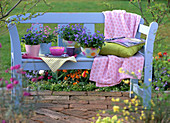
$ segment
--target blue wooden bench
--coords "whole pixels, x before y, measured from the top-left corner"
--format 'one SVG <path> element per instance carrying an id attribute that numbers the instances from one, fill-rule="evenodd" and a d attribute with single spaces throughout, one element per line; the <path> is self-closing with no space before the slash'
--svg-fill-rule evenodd
<path id="1" fill-rule="evenodd" d="M 87 29 L 93 33 L 95 32 L 95 24 L 102 23 L 104 23 L 104 15 L 100 12 L 96 13 L 92 13 L 88 12 L 90 13 L 45 13 L 44 15 L 38 16 L 35 18 L 30 19 L 32 20 L 20 21 L 23 19 L 19 19 L 20 23 L 26 23 L 24 24 L 30 23 L 30 24 L 34 23 L 34 28 L 39 28 L 39 24 L 54 23 L 61 25 L 65 25 L 69 23 L 80 23 L 85 24 L 83 25 L 87 27 Z M 23 69 L 26 70 L 50 70 L 50 69 L 42 60 L 28 59 L 22 59 L 21 54 L 21 48 L 20 41 L 16 25 L 12 23 L 9 23 L 8 25 L 11 43 L 11 66 L 18 65 L 16 64 L 21 64 Z M 158 28 L 158 24 L 155 22 L 153 22 L 148 26 L 143 25 L 145 20 L 141 19 L 136 36 L 136 38 L 140 38 L 141 33 L 142 33 L 146 35 L 146 43 L 143 49 L 143 54 L 145 58 L 144 73 L 144 83 L 149 87 L 150 83 L 149 79 L 152 79 L 152 69 L 153 49 L 156 32 Z M 76 57 L 77 63 L 70 62 L 66 62 L 60 69 L 91 69 L 94 58 L 87 58 L 83 56 L 80 54 Z M 131 78 L 130 91 L 130 92 L 133 91 L 137 94 L 141 96 L 143 98 L 143 102 L 145 106 L 147 106 L 149 101 L 151 98 L 151 87 L 144 89 L 139 88 L 138 84 L 138 80 L 132 79 Z M 62 40 L 59 35 L 58 42 L 58 46 L 63 46 Z M 20 17 L 20 18 L 24 18 L 28 16 L 30 14 L 26 14 L 26 15 Z M 15 16 L 13 16 L 9 18 L 18 18 Z M 22 84 L 22 82 L 19 83 Z M 131 93 L 130 96 L 131 98 Z"/>

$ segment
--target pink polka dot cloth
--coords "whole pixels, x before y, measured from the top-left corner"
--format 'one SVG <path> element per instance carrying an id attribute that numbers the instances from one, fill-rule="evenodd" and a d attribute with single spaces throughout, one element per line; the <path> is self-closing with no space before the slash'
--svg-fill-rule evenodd
<path id="1" fill-rule="evenodd" d="M 131 38 L 135 37 L 140 20 L 141 20 L 141 16 L 137 15 L 138 14 L 128 13 L 124 10 L 115 10 L 111 11 L 107 11 L 102 13 L 105 15 L 105 36 L 106 40 L 107 38 L 111 38 L 124 37 L 122 36 L 126 37 Z"/>
<path id="2" fill-rule="evenodd" d="M 139 54 L 135 54 L 137 55 L 127 58 L 121 58 L 113 55 L 103 56 L 99 56 L 95 58 L 93 63 L 90 75 L 90 80 L 96 82 L 96 86 L 99 87 L 113 86 L 118 84 L 124 79 L 129 78 L 136 79 L 132 76 L 124 73 L 119 73 L 119 68 L 123 68 L 121 69 L 131 72 L 129 73 L 134 72 L 139 80 L 141 77 L 141 72 L 143 68 L 144 61 L 144 57 L 140 57 L 142 56 Z"/>
<path id="3" fill-rule="evenodd" d="M 91 69 L 90 78 L 91 81 L 95 81 L 96 82 L 96 86 L 99 87 L 113 86 L 118 84 L 124 79 L 129 78 L 136 79 L 132 76 L 124 73 L 120 73 L 118 68 L 122 68 L 124 70 L 135 73 L 138 79 L 142 78 L 141 77 L 141 72 L 138 72 L 143 70 L 144 61 L 144 57 L 138 53 L 138 54 L 128 58 L 123 58 L 112 55 L 104 56 L 99 56 L 95 58 Z M 126 13 L 126 11 L 122 10 L 115 10 L 113 11 L 108 11 L 104 12 L 105 18 L 105 38 L 109 38 L 120 37 L 124 36 L 127 37 L 135 37 L 137 30 L 141 17 L 135 14 L 130 13 Z"/>

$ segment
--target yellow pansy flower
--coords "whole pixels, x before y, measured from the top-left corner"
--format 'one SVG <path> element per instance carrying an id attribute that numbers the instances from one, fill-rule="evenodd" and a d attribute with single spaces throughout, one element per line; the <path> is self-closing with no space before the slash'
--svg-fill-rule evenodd
<path id="1" fill-rule="evenodd" d="M 119 112 L 119 106 L 113 106 L 113 111 L 115 112 Z"/>
<path id="2" fill-rule="evenodd" d="M 99 117 L 101 115 L 97 114 L 95 115 Z"/>
<path id="3" fill-rule="evenodd" d="M 128 80 L 124 80 L 125 85 L 126 84 L 129 84 L 130 81 Z"/>
<path id="4" fill-rule="evenodd" d="M 114 102 L 115 102 L 115 99 L 114 98 L 110 99 Z"/>
<path id="5" fill-rule="evenodd" d="M 118 102 L 121 100 L 118 98 L 116 98 L 115 101 Z"/>
<path id="6" fill-rule="evenodd" d="M 125 120 L 128 120 L 128 117 L 126 115 Z"/>
<path id="7" fill-rule="evenodd" d="M 124 102 L 126 105 L 129 101 L 130 100 L 124 100 Z"/>
<path id="8" fill-rule="evenodd" d="M 131 115 L 130 114 L 127 110 L 126 113 L 127 115 Z"/>
<path id="9" fill-rule="evenodd" d="M 142 117 L 140 117 L 140 120 L 142 120 Z"/>
<path id="10" fill-rule="evenodd" d="M 117 119 L 117 115 L 114 115 L 112 118 L 113 121 L 116 121 Z"/>

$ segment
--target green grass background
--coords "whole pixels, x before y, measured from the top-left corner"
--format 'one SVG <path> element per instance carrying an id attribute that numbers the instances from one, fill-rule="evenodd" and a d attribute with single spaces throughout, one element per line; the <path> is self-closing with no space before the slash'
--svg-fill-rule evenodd
<path id="1" fill-rule="evenodd" d="M 104 5 L 104 2 L 107 2 L 112 5 L 113 9 L 118 9 L 125 10 L 128 12 L 139 14 L 140 14 L 140 11 L 135 7 L 131 4 L 130 5 L 129 0 L 61 0 L 47 0 L 47 1 L 52 7 L 53 8 L 49 11 L 52 12 L 100 12 L 108 10 L 113 10 L 111 9 L 110 9 Z M 6 79 L 10 77 L 10 75 L 5 73 L 4 71 L 8 68 L 10 67 L 10 39 L 8 31 L 4 26 L 4 28 L 0 28 L 0 43 L 2 44 L 2 48 L 0 50 L 0 77 L 4 77 Z M 170 31 L 169 26 L 170 28 L 170 24 L 169 22 L 165 24 L 160 26 L 159 27 L 159 34 L 162 36 L 167 37 L 166 40 L 162 41 L 160 41 L 159 45 L 156 43 L 155 42 L 154 55 L 155 55 L 159 52 L 163 52 L 167 51 L 169 55 L 170 51 L 169 46 L 170 42 L 170 38 L 168 36 L 170 35 Z M 35 7 L 30 11 L 40 12 L 45 11 L 49 8 L 42 2 L 41 2 Z M 19 24 L 17 26 L 20 37 L 26 32 L 26 29 L 30 27 L 30 24 Z M 22 10 L 23 6 L 23 4 L 20 4 L 10 15 L 10 16 L 14 15 L 18 12 Z M 146 9 L 144 9 L 144 12 L 147 18 L 149 18 L 150 23 L 152 20 L 151 15 L 146 12 Z M 101 28 L 103 25 L 99 24 L 95 26 L 97 30 L 101 30 L 103 33 L 103 29 L 102 31 Z M 13 5 L 15 4 L 17 0 L 13 0 L 11 5 Z M 146 2 L 144 2 L 143 7 L 146 8 Z M 165 20 L 166 21 L 170 18 L 166 17 Z M 162 2 L 165 0 L 161 0 Z"/>

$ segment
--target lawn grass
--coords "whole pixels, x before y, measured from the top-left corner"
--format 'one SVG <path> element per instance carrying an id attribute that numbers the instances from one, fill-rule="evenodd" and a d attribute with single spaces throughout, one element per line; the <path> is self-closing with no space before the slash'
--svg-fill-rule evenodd
<path id="1" fill-rule="evenodd" d="M 111 9 L 110 9 L 103 4 L 103 2 L 107 2 L 113 5 L 113 9 L 118 9 L 125 10 L 128 12 L 137 13 L 135 14 L 140 14 L 140 11 L 133 6 L 134 5 L 129 4 L 129 0 L 118 0 L 120 1 L 113 0 L 109 0 L 105 1 L 101 0 L 95 0 L 91 1 L 83 0 L 48 0 L 49 3 L 52 7 L 53 8 L 49 11 L 52 12 L 100 12 L 108 10 L 113 10 Z M 7 75 L 4 71 L 8 68 L 10 67 L 10 40 L 8 31 L 4 28 L 1 28 L 0 31 L 1 36 L 0 37 L 0 43 L 2 43 L 2 47 L 0 50 L 0 62 L 1 66 L 0 71 L 0 77 L 4 77 L 6 79 L 10 77 L 10 75 Z M 168 44 L 170 44 L 170 38 L 167 36 L 169 36 L 170 28 L 169 30 L 170 24 L 169 22 L 168 24 L 160 26 L 159 28 L 159 32 L 162 36 L 166 36 L 168 37 L 165 41 L 161 41 L 162 46 L 155 44 L 156 49 L 154 53 L 155 54 L 160 51 L 161 52 L 167 51 L 169 54 L 170 52 L 169 46 L 165 46 Z M 30 27 L 30 24 L 20 24 L 16 27 L 18 27 L 18 30 L 20 37 L 24 34 L 27 28 Z M 41 2 L 35 8 L 34 7 L 32 11 L 40 12 L 48 9 L 48 7 Z M 20 12 L 23 5 L 22 3 L 21 5 L 16 8 L 11 14 L 12 15 L 16 14 L 19 10 Z M 96 30 L 99 30 L 103 32 L 103 30 L 100 30 L 103 25 L 99 24 L 97 25 L 96 26 Z M 145 12 L 147 11 L 145 10 L 144 10 L 144 12 L 147 18 L 151 21 L 151 16 Z M 146 3 L 142 6 L 146 7 Z M 16 1 L 17 0 L 12 1 L 15 3 Z M 167 19 L 168 18 L 164 19 L 167 20 Z"/>

